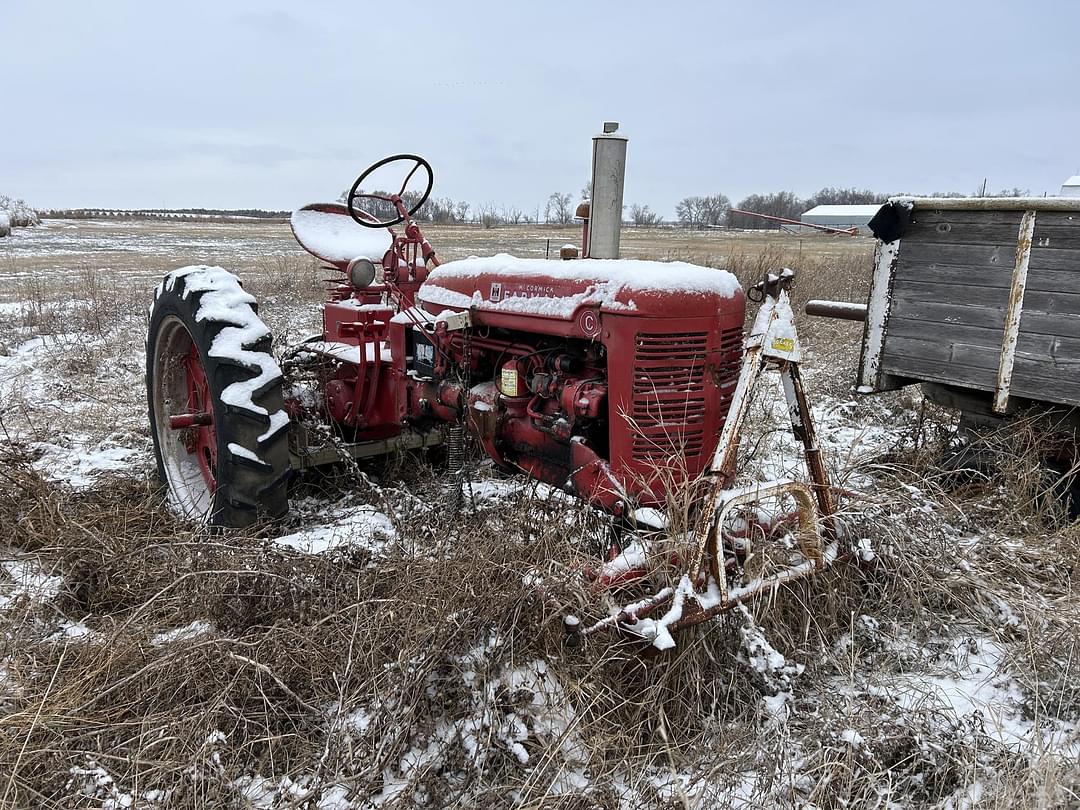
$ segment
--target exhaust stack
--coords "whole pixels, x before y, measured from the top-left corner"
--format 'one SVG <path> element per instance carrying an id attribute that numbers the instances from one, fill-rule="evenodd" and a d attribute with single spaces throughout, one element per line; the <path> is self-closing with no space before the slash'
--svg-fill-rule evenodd
<path id="1" fill-rule="evenodd" d="M 617 133 L 619 122 L 604 122 L 603 133 L 593 137 L 592 185 L 588 227 L 588 240 L 586 254 L 589 258 L 616 259 L 620 257 L 620 238 L 627 138 Z"/>

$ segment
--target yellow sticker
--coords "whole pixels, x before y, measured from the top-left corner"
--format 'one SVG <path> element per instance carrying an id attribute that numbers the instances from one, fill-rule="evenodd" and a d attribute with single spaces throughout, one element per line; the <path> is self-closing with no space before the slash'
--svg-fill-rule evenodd
<path id="1" fill-rule="evenodd" d="M 504 366 L 501 370 L 500 389 L 502 394 L 511 397 L 515 397 L 519 395 L 519 385 L 517 369 L 512 366 Z"/>
<path id="2" fill-rule="evenodd" d="M 772 348 L 779 351 L 791 352 L 794 348 L 795 344 L 793 339 L 789 337 L 775 337 L 772 342 Z"/>

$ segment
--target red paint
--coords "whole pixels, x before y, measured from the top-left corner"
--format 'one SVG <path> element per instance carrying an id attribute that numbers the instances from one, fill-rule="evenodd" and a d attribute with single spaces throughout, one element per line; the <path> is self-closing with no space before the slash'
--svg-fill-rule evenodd
<path id="1" fill-rule="evenodd" d="M 193 343 L 182 364 L 187 386 L 188 400 L 185 412 L 199 418 L 192 420 L 192 426 L 184 428 L 188 431 L 183 439 L 189 453 L 193 453 L 197 459 L 209 492 L 213 493 L 216 488 L 216 480 L 213 473 L 217 463 L 217 439 L 213 421 L 212 402 L 208 380 L 199 355 L 198 349 Z"/>
<path id="2" fill-rule="evenodd" d="M 586 263 L 579 278 L 570 281 L 536 274 L 527 278 L 481 273 L 462 278 L 428 273 L 438 262 L 431 247 L 396 195 L 390 199 L 406 220 L 383 261 L 384 283 L 342 295 L 348 281 L 339 282 L 324 309 L 324 340 L 358 347 L 354 363 L 337 360 L 324 389 L 326 414 L 359 441 L 396 435 L 406 425 L 424 427 L 461 420 L 496 464 L 570 491 L 613 514 L 635 505 L 663 506 L 666 487 L 701 473 L 713 454 L 738 375 L 745 304 L 741 291 L 729 296 L 673 290 L 668 279 L 658 288 L 619 292 L 610 304 L 590 303 L 563 311 L 533 314 L 502 309 L 497 304 L 515 296 L 588 299 L 587 291 L 603 279 L 590 278 Z M 468 308 L 472 328 L 453 330 L 442 322 L 423 326 L 424 339 L 407 340 L 421 325 L 392 317 L 418 302 L 435 315 L 451 308 L 437 304 L 436 286 L 470 298 L 479 290 L 485 300 Z M 414 342 L 424 344 L 433 373 L 429 380 L 411 372 L 416 362 L 406 356 Z M 498 388 L 504 371 L 517 377 L 517 396 L 508 396 Z"/>

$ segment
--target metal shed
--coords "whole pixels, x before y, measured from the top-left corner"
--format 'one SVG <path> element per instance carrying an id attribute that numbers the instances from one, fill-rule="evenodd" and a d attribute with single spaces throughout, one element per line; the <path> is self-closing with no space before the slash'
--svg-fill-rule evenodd
<path id="1" fill-rule="evenodd" d="M 1059 194 L 1063 197 L 1080 197 L 1080 175 L 1076 175 L 1071 177 L 1063 183 Z"/>
<path id="2" fill-rule="evenodd" d="M 880 204 L 868 205 L 819 205 L 807 211 L 801 215 L 800 220 L 805 223 L 841 229 L 858 228 L 860 232 L 869 233 L 868 223 L 880 209 Z"/>

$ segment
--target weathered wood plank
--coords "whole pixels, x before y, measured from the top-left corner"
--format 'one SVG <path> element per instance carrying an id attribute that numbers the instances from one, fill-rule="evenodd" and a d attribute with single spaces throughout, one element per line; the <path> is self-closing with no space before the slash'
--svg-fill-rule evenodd
<path id="1" fill-rule="evenodd" d="M 1055 336 L 1080 337 L 1080 316 L 1065 314 L 1052 315 L 1034 311 L 1025 311 L 1021 323 L 1021 334 L 1029 333 Z"/>
<path id="2" fill-rule="evenodd" d="M 963 369 L 983 371 L 989 373 L 991 382 L 995 384 L 1000 349 L 959 341 L 945 341 L 930 339 L 899 337 L 893 336 L 887 342 L 884 356 L 887 360 L 892 359 L 907 358 L 948 363 Z"/>
<path id="3" fill-rule="evenodd" d="M 1037 225 L 1033 240 L 1033 249 L 1062 250 L 1076 251 L 1080 249 L 1080 227 L 1072 227 L 1068 228 L 1058 227 L 1053 228 L 1049 227 L 1039 228 Z"/>
<path id="4" fill-rule="evenodd" d="M 947 342 L 901 337 L 889 337 L 883 350 L 882 366 L 889 373 L 919 377 L 920 364 L 927 363 L 937 367 L 950 369 L 954 376 L 955 384 L 972 384 L 992 388 L 996 387 L 999 352 L 991 348 L 958 342 Z"/>
<path id="5" fill-rule="evenodd" d="M 1036 210 L 1040 215 L 1044 212 L 1057 211 L 1075 213 L 1080 213 L 1080 199 L 1046 198 L 1018 198 L 999 197 L 995 198 L 911 198 L 909 201 L 916 213 L 925 210 L 939 210 L 943 211 L 974 210 L 981 211 Z"/>
<path id="6" fill-rule="evenodd" d="M 894 302 L 888 328 L 892 328 L 893 320 L 909 320 L 927 324 L 959 324 L 996 330 L 1000 335 L 1004 332 L 1004 310 L 976 307 L 959 307 L 955 304 L 903 302 Z M 1032 310 L 1025 312 L 1021 322 L 1020 335 L 1033 334 L 1074 338 L 1080 338 L 1080 315 L 1051 315 Z"/>
<path id="7" fill-rule="evenodd" d="M 890 324 L 893 318 L 903 318 L 936 323 L 959 323 L 1002 330 L 1004 326 L 1004 308 L 962 307 L 951 303 L 929 302 L 894 301 L 890 313 Z"/>
<path id="8" fill-rule="evenodd" d="M 954 342 L 982 346 L 996 350 L 1001 346 L 1003 334 L 1003 323 L 995 327 L 969 325 L 965 323 L 945 323 L 924 321 L 896 315 L 889 321 L 887 340 L 895 338 L 905 338 L 917 340 L 928 340 L 947 343 Z M 1043 336 L 1032 337 L 1037 346 L 1039 340 L 1052 341 L 1052 336 Z"/>
<path id="9" fill-rule="evenodd" d="M 1080 233 L 1080 212 L 1041 211 L 1036 214 L 1035 229 L 1036 234 L 1041 229 L 1055 232 L 1059 231 L 1064 232 Z"/>
<path id="10" fill-rule="evenodd" d="M 978 268 L 926 263 L 913 261 L 896 268 L 896 278 L 902 280 L 989 287 L 1008 287 L 1012 279 L 1012 273 L 1006 268 Z M 1037 255 L 1033 247 L 1027 273 L 1027 288 L 1031 291 L 1080 295 L 1080 254 L 1075 270 L 1058 270 L 1035 266 Z"/>
<path id="11" fill-rule="evenodd" d="M 930 380 L 988 390 L 995 390 L 1000 350 L 959 341 L 953 342 L 896 337 L 890 337 L 886 342 L 882 358 L 882 368 L 886 373 L 918 380 Z M 1080 358 L 1053 358 L 1020 350 L 1019 345 L 1015 357 L 1011 390 L 1014 395 L 1072 405 L 1080 405 Z"/>
<path id="12" fill-rule="evenodd" d="M 946 345 L 976 346 L 999 354 L 1003 341 L 1003 330 L 955 323 L 931 323 L 900 317 L 895 317 L 890 320 L 888 336 L 890 340 L 894 338 L 904 338 Z M 1017 354 L 1031 360 L 1044 360 L 1055 365 L 1069 365 L 1080 362 L 1080 337 L 1067 337 L 1022 332 L 1018 335 Z M 898 343 L 897 353 L 902 350 Z"/>
<path id="13" fill-rule="evenodd" d="M 946 362 L 925 360 L 907 357 L 890 356 L 883 358 L 883 371 L 895 378 L 901 378 L 915 382 L 937 382 L 991 392 L 995 391 L 996 381 L 995 374 L 987 370 L 976 370 L 978 378 L 972 378 L 958 373 L 956 367 Z"/>
<path id="14" fill-rule="evenodd" d="M 1041 247 L 1037 244 L 1033 246 L 1029 263 L 1029 273 L 1034 270 L 1047 270 L 1080 272 L 1080 246 L 1073 248 Z"/>
<path id="15" fill-rule="evenodd" d="M 947 303 L 964 307 L 973 306 L 993 308 L 1004 307 L 1008 299 L 1008 290 L 1004 288 L 981 286 L 970 283 L 966 284 L 947 283 L 938 281 L 903 279 L 897 277 L 893 289 L 893 301 L 909 302 Z"/>
<path id="16" fill-rule="evenodd" d="M 1011 282 L 1011 272 L 1006 268 L 999 267 L 987 268 L 976 268 L 933 263 L 913 262 L 905 262 L 902 266 L 898 266 L 895 272 L 897 278 L 914 281 L 935 282 L 965 286 L 1008 287 Z M 1080 272 L 1076 276 L 1080 279 Z"/>
<path id="17" fill-rule="evenodd" d="M 1075 269 L 1069 270 L 1050 269 L 1035 266 L 1037 252 L 1033 248 L 1028 274 L 1027 286 L 1029 290 L 1037 290 L 1049 292 L 1065 292 L 1075 294 L 1080 294 L 1080 260 Z M 1077 256 L 1080 258 L 1080 251 Z"/>
<path id="18" fill-rule="evenodd" d="M 928 244 L 917 241 L 903 242 L 903 255 L 904 261 L 947 264 L 957 266 L 967 266 L 975 268 L 990 267 L 1006 267 L 1011 272 L 1015 258 L 1016 241 L 1015 237 L 1010 245 L 966 245 Z"/>
<path id="19" fill-rule="evenodd" d="M 912 225 L 929 226 L 935 226 L 942 223 L 955 224 L 996 225 L 1012 225 L 1014 238 L 1018 231 L 1023 211 L 1019 210 L 1003 211 L 973 210 L 951 210 L 917 209 L 912 216 Z"/>
<path id="20" fill-rule="evenodd" d="M 893 294 L 895 300 L 906 302 L 950 303 L 959 306 L 979 306 L 992 308 L 1006 305 L 1008 292 L 1002 288 L 970 284 L 966 285 L 927 280 L 898 279 L 894 283 Z M 1035 312 L 1056 315 L 1080 315 L 1080 285 L 1070 284 L 1070 289 L 1030 289 L 1025 293 L 1023 307 L 1024 313 Z"/>
<path id="21" fill-rule="evenodd" d="M 980 245 L 994 244 L 999 245 L 1015 245 L 1018 232 L 1018 225 L 1013 223 L 955 223 L 946 221 L 935 224 L 920 224 L 910 226 L 904 233 L 903 239 L 929 244 Z"/>
<path id="22" fill-rule="evenodd" d="M 1062 290 L 1047 291 L 1043 290 L 1028 290 L 1024 297 L 1023 307 L 1025 312 L 1038 312 L 1056 315 L 1075 315 L 1080 314 L 1080 293 L 1070 292 Z"/>
<path id="23" fill-rule="evenodd" d="M 1011 385 L 1011 395 L 1075 406 L 1080 406 L 1080 360 L 1073 362 L 1054 362 L 1023 357 L 1018 354 L 1015 363 Z"/>
<path id="24" fill-rule="evenodd" d="M 1044 357 L 1055 362 L 1062 363 L 1080 362 L 1080 337 L 1055 335 L 1026 332 L 1022 329 L 1018 336 L 1017 349 L 1026 356 L 1035 357 Z"/>

